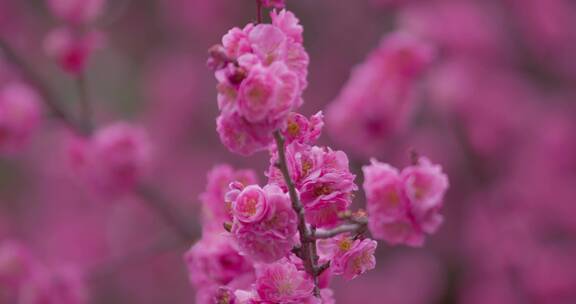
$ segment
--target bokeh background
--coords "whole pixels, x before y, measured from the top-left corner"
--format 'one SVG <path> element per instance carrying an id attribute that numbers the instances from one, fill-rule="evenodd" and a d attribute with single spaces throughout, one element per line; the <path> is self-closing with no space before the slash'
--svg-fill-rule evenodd
<path id="1" fill-rule="evenodd" d="M 524 303 L 563 304 L 576 303 L 576 14 L 576 1 L 564 0 L 287 0 L 288 8 L 298 16 L 304 26 L 305 45 L 311 57 L 309 83 L 302 112 L 309 115 L 328 107 L 344 87 L 353 67 L 362 62 L 388 32 L 400 30 L 418 35 L 437 48 L 437 58 L 419 82 L 411 119 L 406 127 L 386 135 L 376 154 L 367 155 L 361 146 L 343 144 L 328 124 L 320 142 L 346 151 L 361 183 L 360 168 L 371 156 L 401 167 L 409 163 L 410 148 L 442 165 L 451 180 L 444 211 L 446 222 L 422 249 L 394 248 L 379 243 L 376 269 L 351 282 L 334 281 L 338 303 L 424 304 L 429 303 Z M 205 186 L 207 172 L 216 164 L 229 163 L 238 168 L 253 168 L 262 174 L 269 164 L 265 152 L 245 158 L 230 153 L 220 142 L 214 126 L 217 112 L 214 74 L 206 67 L 207 50 L 232 26 L 242 26 L 256 18 L 255 0 L 114 0 L 95 24 L 106 36 L 106 46 L 93 55 L 87 73 L 90 96 L 94 104 L 98 125 L 122 119 L 140 123 L 150 132 L 154 147 L 154 161 L 146 180 L 199 237 L 200 194 Z M 65 160 L 63 131 L 59 122 L 47 118 L 28 146 L 17 154 L 0 158 L 0 240 L 16 239 L 26 244 L 47 265 L 79 268 L 85 275 L 92 303 L 194 303 L 194 290 L 190 287 L 182 256 L 195 239 L 183 239 L 136 194 L 113 200 L 96 196 L 76 181 Z M 58 25 L 41 0 L 0 0 L 0 37 L 11 44 L 37 70 L 67 108 L 77 109 L 78 93 L 74 80 L 45 55 L 42 45 L 45 34 Z M 14 77 L 14 66 L 0 55 L 0 86 Z M 357 196 L 358 207 L 363 206 L 361 194 Z"/>

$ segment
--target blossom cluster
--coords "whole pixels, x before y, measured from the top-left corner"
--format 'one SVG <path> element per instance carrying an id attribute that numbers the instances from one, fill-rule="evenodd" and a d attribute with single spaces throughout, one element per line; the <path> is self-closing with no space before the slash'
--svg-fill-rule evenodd
<path id="1" fill-rule="evenodd" d="M 387 164 L 379 162 L 373 159 L 371 165 L 363 167 L 364 179 L 363 187 L 367 198 L 367 208 L 369 215 L 369 227 L 374 237 L 385 240 L 391 244 L 406 244 L 412 246 L 422 246 L 424 241 L 424 233 L 434 233 L 443 221 L 443 217 L 439 213 L 443 204 L 443 198 L 448 186 L 448 179 L 439 165 L 434 165 L 426 158 L 421 157 L 416 164 L 405 168 L 400 172 L 395 168 Z"/>
<path id="2" fill-rule="evenodd" d="M 85 288 L 82 275 L 77 269 L 66 267 L 51 268 L 37 260 L 25 246 L 15 241 L 3 241 L 0 245 L 0 292 L 6 297 L 1 297 L 11 303 L 42 304 L 79 304 L 88 303 L 86 287 Z"/>
<path id="3" fill-rule="evenodd" d="M 418 92 L 418 81 L 433 61 L 435 53 L 434 48 L 427 42 L 411 33 L 399 31 L 385 35 L 377 49 L 372 52 L 364 62 L 353 69 L 350 78 L 343 88 L 339 95 L 330 105 L 327 111 L 328 130 L 336 141 L 360 154 L 371 155 L 377 153 L 398 135 L 406 130 L 415 107 L 415 98 Z"/>
<path id="4" fill-rule="evenodd" d="M 266 172 L 268 180 L 265 186 L 258 186 L 254 172 L 247 170 L 235 170 L 226 165 L 217 166 L 209 173 L 207 190 L 201 196 L 205 218 L 202 238 L 185 255 L 192 284 L 197 288 L 197 303 L 334 303 L 333 293 L 329 286 L 332 277 L 339 276 L 351 280 L 375 267 L 377 242 L 365 236 L 369 228 L 375 238 L 382 239 L 392 244 L 421 245 L 424 239 L 423 233 L 433 233 L 441 223 L 442 199 L 448 185 L 447 179 L 438 166 L 423 158 L 400 174 L 388 165 L 375 162 L 365 168 L 365 189 L 368 199 L 368 219 L 364 211 L 353 212 L 349 209 L 358 189 L 345 152 L 315 144 L 325 124 L 322 111 L 308 117 L 294 111 L 302 104 L 301 94 L 306 85 L 308 58 L 302 46 L 302 28 L 291 11 L 271 12 L 272 24 L 250 24 L 243 29 L 234 28 L 223 37 L 223 44 L 210 48 L 208 65 L 216 70 L 218 85 L 218 103 L 221 113 L 217 121 L 217 130 L 224 145 L 233 152 L 246 155 L 265 149 L 269 150 L 270 164 Z M 412 37 L 397 34 L 385 42 L 376 59 L 380 64 L 375 67 L 368 65 L 373 80 L 365 86 L 374 88 L 380 80 L 388 86 L 381 93 L 389 95 L 391 101 L 397 101 L 411 90 L 411 83 L 429 62 L 431 50 Z"/>
<path id="5" fill-rule="evenodd" d="M 284 10 L 271 12 L 272 24 L 249 24 L 242 28 L 232 28 L 222 39 L 222 44 L 211 48 L 209 63 L 215 70 L 215 75 L 218 82 L 218 105 L 221 111 L 217 121 L 221 141 L 232 151 L 245 155 L 268 148 L 273 140 L 272 133 L 276 130 L 285 128 L 289 113 L 298 108 L 303 103 L 301 95 L 307 84 L 307 71 L 309 58 L 303 46 L 302 27 L 293 13 Z"/>

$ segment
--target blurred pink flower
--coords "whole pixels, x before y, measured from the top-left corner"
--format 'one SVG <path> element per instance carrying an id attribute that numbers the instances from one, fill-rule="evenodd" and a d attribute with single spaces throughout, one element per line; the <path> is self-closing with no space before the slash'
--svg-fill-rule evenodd
<path id="1" fill-rule="evenodd" d="M 312 281 L 304 271 L 300 271 L 291 263 L 285 260 L 267 265 L 262 265 L 260 269 L 257 269 L 257 278 L 255 288 L 261 300 L 274 303 L 297 303 L 310 297 L 314 286 Z"/>
<path id="2" fill-rule="evenodd" d="M 145 173 L 151 161 L 151 144 L 147 134 L 143 128 L 123 122 L 118 122 L 99 129 L 90 139 L 78 138 L 73 138 L 70 143 L 69 150 L 69 160 L 74 171 L 91 186 L 100 193 L 113 196 L 122 194 L 133 189 Z"/>
<path id="3" fill-rule="evenodd" d="M 367 196 L 367 207 L 369 215 L 369 227 L 374 237 L 385 240 L 393 245 L 401 243 L 416 247 L 424 245 L 424 233 L 432 234 L 436 231 L 444 219 L 439 213 L 445 193 L 448 187 L 448 181 L 440 166 L 431 164 L 427 158 L 419 158 L 418 163 L 412 166 L 407 167 L 400 173 L 389 165 L 373 160 L 371 165 L 363 167 L 365 178 L 363 186 Z"/>
<path id="4" fill-rule="evenodd" d="M 26 144 L 39 125 L 41 112 L 40 97 L 32 88 L 22 83 L 12 82 L 0 87 L 0 153 L 7 154 L 12 154 L 16 152 Z"/>
<path id="5" fill-rule="evenodd" d="M 101 48 L 104 43 L 104 37 L 102 33 L 97 31 L 90 31 L 83 33 L 76 32 L 76 30 L 71 28 L 64 27 L 53 30 L 47 34 L 44 43 L 44 49 L 48 56 L 52 57 L 61 68 L 65 71 L 72 74 L 79 74 L 83 72 L 88 64 L 88 60 L 95 50 Z"/>

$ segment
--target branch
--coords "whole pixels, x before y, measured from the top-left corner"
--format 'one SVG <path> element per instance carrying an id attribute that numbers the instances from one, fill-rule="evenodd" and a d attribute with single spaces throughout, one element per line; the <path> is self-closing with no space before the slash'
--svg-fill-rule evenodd
<path id="1" fill-rule="evenodd" d="M 318 279 L 319 267 L 317 266 L 318 258 L 316 251 L 316 242 L 306 224 L 304 208 L 300 200 L 288 169 L 285 152 L 285 141 L 279 131 L 275 131 L 274 136 L 278 151 L 279 159 L 277 165 L 278 168 L 282 173 L 285 182 L 287 186 L 293 209 L 296 213 L 298 217 L 298 227 L 300 238 L 301 247 L 299 249 L 300 253 L 298 256 L 303 260 L 306 271 L 313 279 L 315 287 L 314 288 L 314 295 L 319 298 L 320 292 L 318 285 Z"/>
<path id="2" fill-rule="evenodd" d="M 149 187 L 141 185 L 134 191 L 142 198 L 144 203 L 157 214 L 179 234 L 184 240 L 189 241 L 195 238 L 195 234 L 188 225 L 188 221 L 182 214 L 170 207 L 170 205 L 166 199 L 159 193 L 153 189 Z"/>
<path id="3" fill-rule="evenodd" d="M 76 80 L 79 93 L 80 105 L 80 119 L 82 123 L 82 127 L 84 128 L 85 133 L 90 134 L 93 129 L 93 119 L 92 121 L 93 111 L 90 102 L 89 94 L 88 90 L 87 77 L 85 72 L 83 72 L 79 75 L 78 75 Z"/>
<path id="4" fill-rule="evenodd" d="M 313 236 L 314 239 L 326 239 L 334 237 L 340 234 L 347 233 L 353 233 L 360 234 L 365 232 L 367 228 L 367 223 L 346 223 L 348 224 L 343 224 L 339 226 L 332 229 L 318 229 Z"/>
<path id="5" fill-rule="evenodd" d="M 32 67 L 20 57 L 14 49 L 0 38 L 0 49 L 7 60 L 20 70 L 22 75 L 30 84 L 36 88 L 42 97 L 43 101 L 54 117 L 61 121 L 72 130 L 76 132 L 83 133 L 81 127 L 61 106 L 57 100 L 59 100 L 45 84 L 45 83 Z"/>

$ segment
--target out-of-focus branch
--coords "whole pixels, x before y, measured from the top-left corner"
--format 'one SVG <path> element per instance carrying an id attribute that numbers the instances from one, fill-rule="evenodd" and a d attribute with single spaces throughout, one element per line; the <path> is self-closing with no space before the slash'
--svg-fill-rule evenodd
<path id="1" fill-rule="evenodd" d="M 36 88 L 42 97 L 43 101 L 54 117 L 62 122 L 73 131 L 82 133 L 82 129 L 78 122 L 71 117 L 58 102 L 58 99 L 32 67 L 21 57 L 18 54 L 8 43 L 0 38 L 0 50 L 7 60 L 13 65 L 19 69 L 22 75 L 30 84 Z"/>
<path id="2" fill-rule="evenodd" d="M 25 79 L 40 92 L 42 99 L 51 112 L 55 119 L 59 120 L 71 130 L 78 134 L 89 135 L 92 130 L 91 109 L 89 103 L 89 99 L 84 76 L 78 77 L 78 84 L 81 97 L 81 116 L 86 123 L 86 127 L 80 122 L 72 118 L 59 103 L 56 97 L 42 79 L 25 60 L 21 58 L 14 49 L 0 38 L 0 50 L 9 62 L 19 69 Z M 135 190 L 145 204 L 146 204 L 178 232 L 185 240 L 192 240 L 194 236 L 193 230 L 187 227 L 186 221 L 180 214 L 169 207 L 169 203 L 164 199 L 162 195 L 150 187 L 142 186 Z"/>

